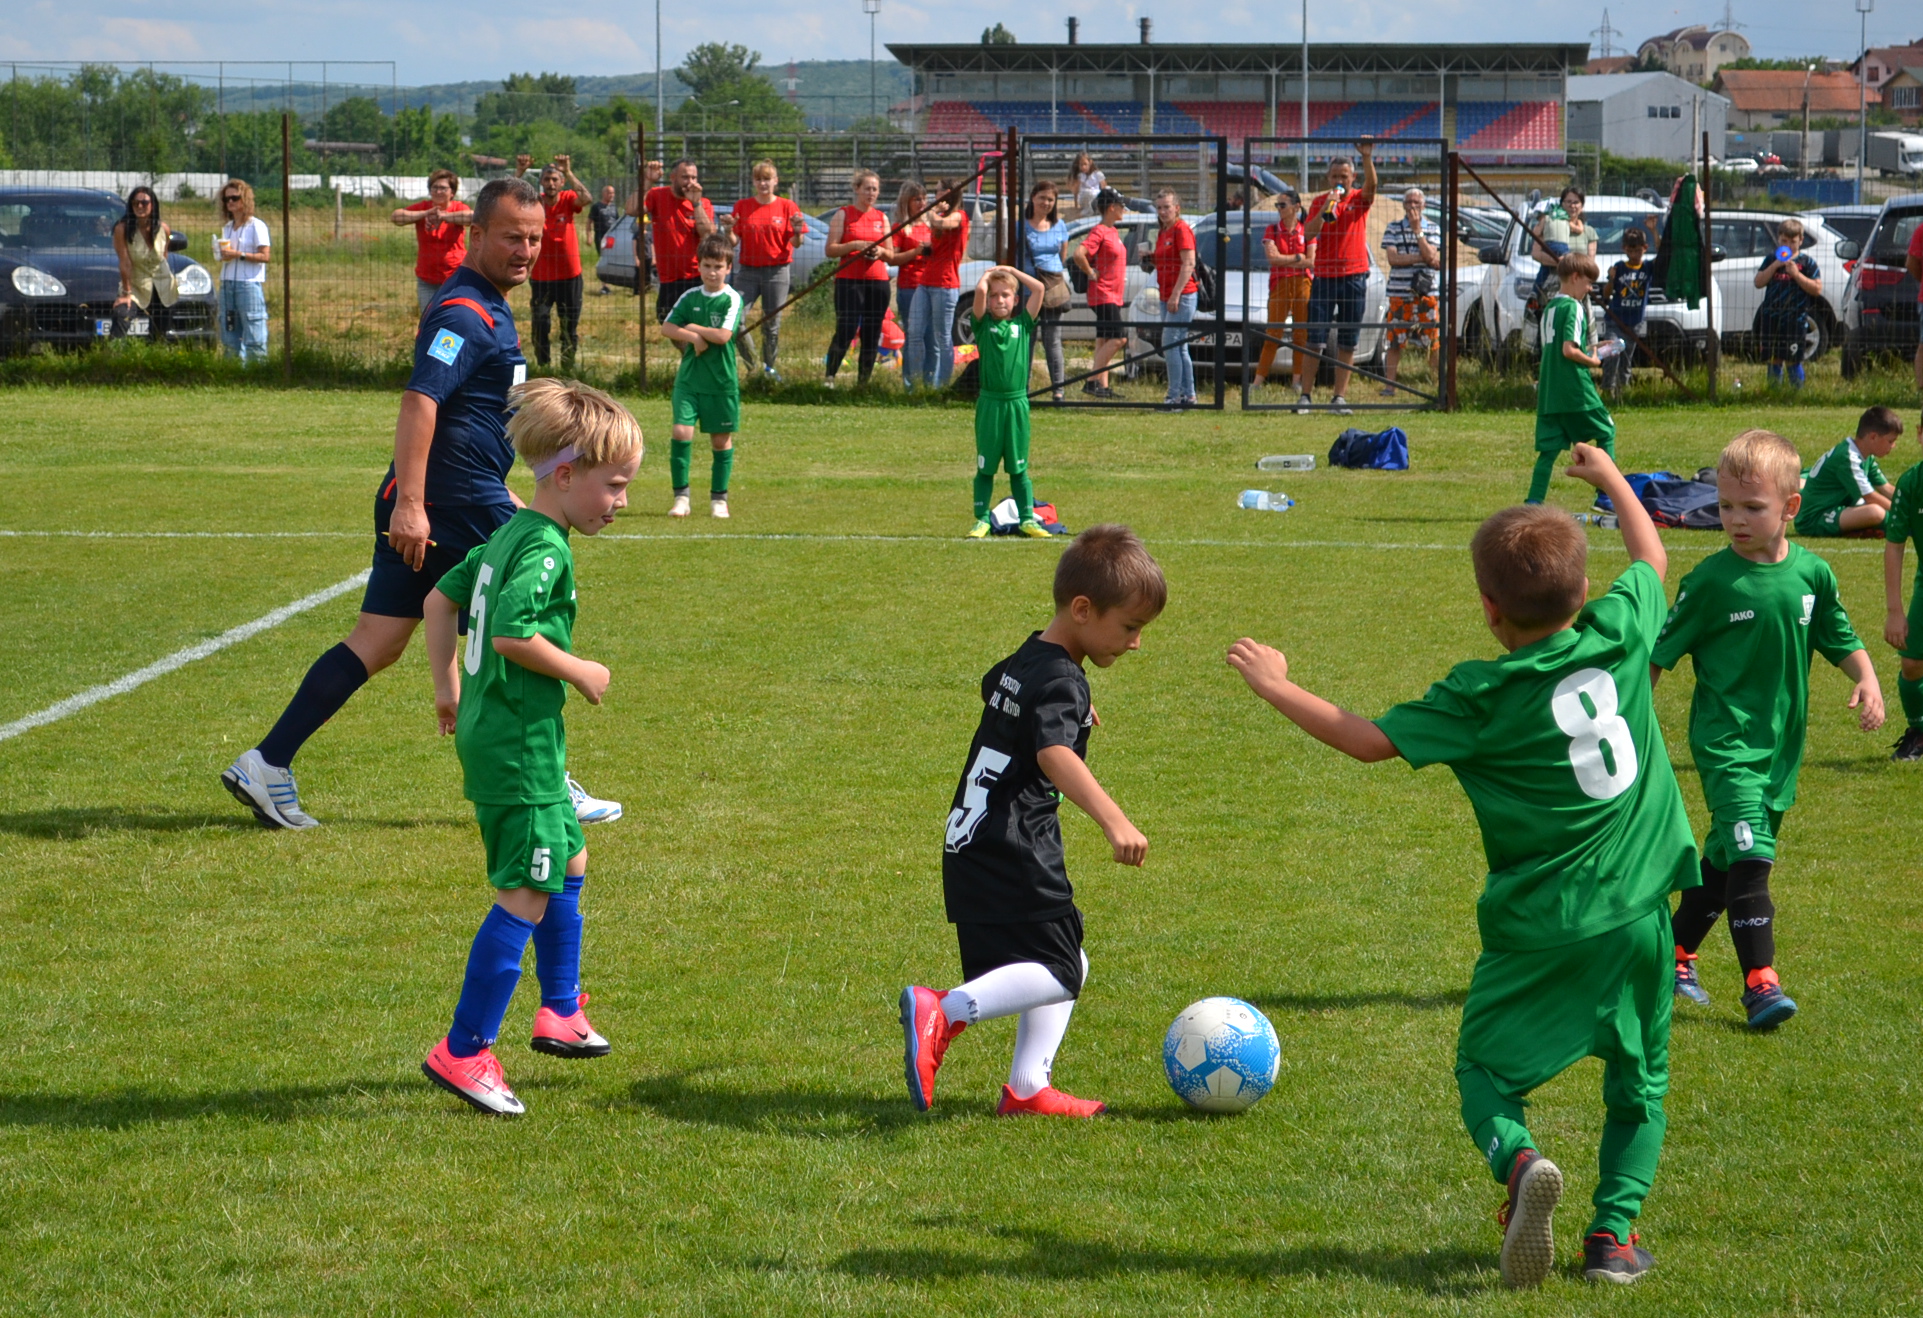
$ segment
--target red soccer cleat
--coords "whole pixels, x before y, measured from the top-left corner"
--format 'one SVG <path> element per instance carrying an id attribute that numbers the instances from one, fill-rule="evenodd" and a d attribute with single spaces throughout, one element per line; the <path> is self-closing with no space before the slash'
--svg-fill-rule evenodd
<path id="1" fill-rule="evenodd" d="M 483 1112 L 494 1115 L 521 1115 L 526 1109 L 506 1084 L 500 1063 L 489 1048 L 470 1057 L 458 1058 L 449 1053 L 445 1036 L 423 1061 L 422 1070 L 430 1080 Z"/>
<path id="2" fill-rule="evenodd" d="M 563 1017 L 546 1006 L 540 1008 L 535 1019 L 530 1046 L 535 1051 L 566 1058 L 589 1058 L 605 1056 L 611 1051 L 611 1044 L 593 1029 L 583 1009 L 590 996 L 582 992 L 577 998 L 577 1010 L 571 1016 Z"/>
<path id="3" fill-rule="evenodd" d="M 1001 1099 L 996 1110 L 997 1116 L 1034 1115 L 1045 1115 L 1087 1118 L 1106 1112 L 1106 1103 L 1096 1100 L 1083 1100 L 1048 1086 L 1026 1099 L 1016 1096 L 1010 1087 L 1004 1083 Z"/>
<path id="4" fill-rule="evenodd" d="M 909 986 L 900 995 L 900 1015 L 905 1041 L 905 1074 L 910 1097 L 918 1111 L 928 1111 L 932 1105 L 935 1077 L 950 1041 L 966 1027 L 966 1022 L 949 1022 L 942 1009 L 940 995 L 925 987 Z"/>

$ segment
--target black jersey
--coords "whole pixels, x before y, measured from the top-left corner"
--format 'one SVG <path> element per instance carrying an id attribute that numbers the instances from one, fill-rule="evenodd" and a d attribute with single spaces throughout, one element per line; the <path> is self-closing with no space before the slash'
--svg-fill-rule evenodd
<path id="1" fill-rule="evenodd" d="M 954 923 L 1014 923 L 1060 919 L 1073 911 L 1073 891 L 1067 876 L 1058 813 L 1060 795 L 1038 765 L 1037 752 L 1049 746 L 1067 746 L 1084 759 L 1092 720 L 1089 687 L 1084 672 L 1063 647 L 1041 639 L 1039 631 L 982 678 L 983 713 L 947 824 L 943 869 L 946 916 Z"/>

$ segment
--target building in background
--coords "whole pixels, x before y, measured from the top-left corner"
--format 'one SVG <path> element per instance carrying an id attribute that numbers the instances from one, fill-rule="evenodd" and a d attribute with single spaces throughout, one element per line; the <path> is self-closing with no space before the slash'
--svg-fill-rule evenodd
<path id="1" fill-rule="evenodd" d="M 1741 131 L 1800 126 L 1804 110 L 1806 82 L 1810 118 L 1839 117 L 1854 121 L 1859 111 L 1859 87 L 1855 74 L 1846 71 L 1805 73 L 1793 70 L 1724 70 L 1718 73 L 1711 89 L 1729 98 L 1729 127 Z M 1879 92 L 1867 92 L 1867 105 L 1874 107 L 1880 104 Z"/>
<path id="2" fill-rule="evenodd" d="M 1722 159 L 1730 101 L 1725 97 L 1664 71 L 1569 77 L 1567 135 L 1570 142 L 1591 142 L 1618 156 L 1686 161 L 1698 158 L 1704 133 L 1709 133 L 1711 154 Z"/>
<path id="3" fill-rule="evenodd" d="M 1697 83 L 1707 83 L 1724 64 L 1750 57 L 1752 52 L 1748 40 L 1735 31 L 1691 25 L 1648 39 L 1637 50 L 1638 59 L 1644 62 L 1659 61 L 1670 74 Z"/>
<path id="4" fill-rule="evenodd" d="M 1905 69 L 1923 67 L 1923 40 L 1915 40 L 1905 46 L 1893 47 L 1872 47 L 1849 66 L 1852 74 L 1860 78 L 1866 77 L 1866 87 L 1872 94 L 1878 92 Z"/>
<path id="5" fill-rule="evenodd" d="M 1884 80 L 1880 90 L 1884 105 L 1906 126 L 1916 126 L 1923 123 L 1923 52 L 1919 52 L 1918 64 L 1901 68 L 1895 75 Z"/>

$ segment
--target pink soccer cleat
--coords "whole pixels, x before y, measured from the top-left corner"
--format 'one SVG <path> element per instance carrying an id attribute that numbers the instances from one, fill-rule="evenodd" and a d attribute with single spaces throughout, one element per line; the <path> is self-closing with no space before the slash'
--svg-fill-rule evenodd
<path id="1" fill-rule="evenodd" d="M 900 999 L 900 1011 L 905 1041 L 905 1076 L 911 1100 L 919 1111 L 928 1111 L 932 1106 L 935 1077 L 950 1041 L 966 1027 L 966 1022 L 950 1023 L 942 1010 L 940 996 L 926 987 L 910 986 L 903 989 Z"/>
<path id="2" fill-rule="evenodd" d="M 577 1009 L 571 1016 L 563 1017 L 544 1005 L 536 1014 L 530 1046 L 535 1051 L 566 1058 L 589 1058 L 605 1056 L 612 1050 L 609 1042 L 595 1031 L 585 1015 L 584 1007 L 590 996 L 583 992 L 577 999 Z"/>
<path id="3" fill-rule="evenodd" d="M 449 1051 L 444 1037 L 423 1061 L 422 1070 L 431 1081 L 483 1112 L 494 1115 L 522 1115 L 526 1109 L 505 1082 L 500 1062 L 489 1048 L 470 1057 L 456 1058 Z"/>
<path id="4" fill-rule="evenodd" d="M 1029 1098 L 1019 1098 L 1007 1084 L 1002 1086 L 1002 1096 L 996 1110 L 997 1116 L 1042 1115 L 1088 1118 L 1106 1112 L 1106 1103 L 1096 1100 L 1083 1100 L 1052 1087 L 1045 1087 Z"/>

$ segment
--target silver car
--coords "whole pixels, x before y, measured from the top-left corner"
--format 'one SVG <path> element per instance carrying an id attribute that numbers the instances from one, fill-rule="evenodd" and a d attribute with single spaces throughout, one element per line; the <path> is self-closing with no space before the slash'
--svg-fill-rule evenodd
<path id="1" fill-rule="evenodd" d="M 1755 288 L 1754 280 L 1763 263 L 1777 251 L 1777 227 L 1787 217 L 1779 213 L 1716 210 L 1710 215 L 1711 243 L 1724 254 L 1712 267 L 1722 299 L 1718 322 L 1719 336 L 1726 351 L 1743 351 L 1753 340 L 1755 320 L 1767 290 Z M 1801 250 L 1816 262 L 1824 290 L 1810 316 L 1805 338 L 1805 361 L 1812 361 L 1824 354 L 1837 339 L 1842 318 L 1842 298 L 1849 274 L 1844 237 L 1814 212 L 1797 215 L 1806 233 Z"/>

